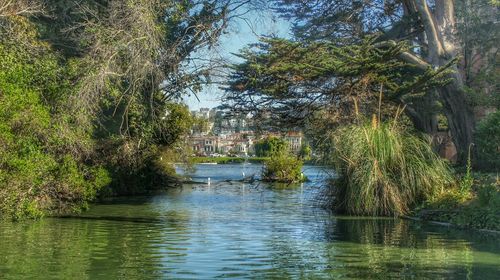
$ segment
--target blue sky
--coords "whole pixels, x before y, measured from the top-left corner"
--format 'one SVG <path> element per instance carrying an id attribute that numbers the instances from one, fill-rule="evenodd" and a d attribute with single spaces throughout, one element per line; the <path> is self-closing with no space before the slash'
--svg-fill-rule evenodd
<path id="1" fill-rule="evenodd" d="M 258 42 L 259 36 L 266 35 L 274 35 L 286 38 L 290 37 L 289 31 L 291 25 L 286 21 L 269 12 L 265 13 L 259 13 L 251 12 L 244 16 L 244 18 L 238 18 L 232 21 L 228 27 L 227 33 L 221 36 L 218 46 L 207 55 L 214 55 L 228 60 L 232 62 L 238 61 L 232 53 L 238 53 L 239 50 L 252 43 Z M 184 102 L 190 107 L 190 110 L 197 110 L 202 107 L 211 108 L 215 107 L 221 104 L 221 98 L 222 92 L 216 85 L 211 86 L 207 86 L 197 95 L 200 100 L 199 102 L 194 95 L 192 95 L 184 98 Z"/>

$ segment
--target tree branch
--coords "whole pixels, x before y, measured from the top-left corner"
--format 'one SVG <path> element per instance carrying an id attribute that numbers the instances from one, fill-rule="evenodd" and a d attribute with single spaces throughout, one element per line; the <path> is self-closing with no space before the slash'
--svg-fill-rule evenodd
<path id="1" fill-rule="evenodd" d="M 442 45 L 446 53 L 452 55 L 456 55 L 457 50 L 456 45 L 455 38 L 456 27 L 455 16 L 454 5 L 453 1 L 447 0 L 436 0 L 436 5 L 435 10 L 437 25 L 440 30 L 441 34 Z"/>
<path id="2" fill-rule="evenodd" d="M 406 52 L 401 52 L 399 55 L 401 59 L 416 66 L 418 68 L 422 70 L 427 70 L 432 65 L 427 62 L 411 52 L 405 51 Z M 373 45 L 375 48 L 392 47 L 396 46 L 396 42 L 390 40 L 388 41 L 380 42 Z"/>
<path id="3" fill-rule="evenodd" d="M 427 4 L 426 0 L 415 0 L 415 5 L 423 24 L 428 43 L 429 48 L 429 52 L 431 55 L 431 60 L 437 59 L 438 57 L 443 55 L 444 51 L 436 25 L 432 14 Z"/>

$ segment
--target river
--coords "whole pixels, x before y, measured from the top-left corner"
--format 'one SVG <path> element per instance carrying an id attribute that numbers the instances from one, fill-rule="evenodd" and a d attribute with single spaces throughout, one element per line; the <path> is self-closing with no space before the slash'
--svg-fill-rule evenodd
<path id="1" fill-rule="evenodd" d="M 304 171 L 311 182 L 292 186 L 264 184 L 259 182 L 245 183 L 230 181 L 259 172 L 261 165 L 198 165 L 195 173 L 190 175 L 196 181 L 207 182 L 210 176 L 210 185 L 187 185 L 153 196 L 115 199 L 107 203 L 92 205 L 90 210 L 77 216 L 64 218 L 46 218 L 38 221 L 0 222 L 0 279 L 282 279 L 365 279 L 370 278 L 387 279 L 391 278 L 432 279 L 497 279 L 500 274 L 500 236 L 425 224 L 407 220 L 387 218 L 358 218 L 337 216 L 318 206 L 318 198 L 325 173 L 320 167 L 305 166 Z"/>

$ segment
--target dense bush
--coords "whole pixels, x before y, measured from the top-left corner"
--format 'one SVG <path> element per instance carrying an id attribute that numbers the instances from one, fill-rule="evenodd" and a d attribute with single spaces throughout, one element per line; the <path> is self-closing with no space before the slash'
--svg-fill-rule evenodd
<path id="1" fill-rule="evenodd" d="M 130 108 L 130 113 L 134 117 L 129 119 L 130 127 L 126 135 L 122 135 L 117 131 L 110 135 L 102 134 L 98 140 L 98 149 L 97 153 L 100 157 L 101 161 L 110 171 L 113 181 L 108 187 L 101 192 L 101 196 L 120 195 L 130 195 L 145 194 L 163 188 L 168 185 L 172 178 L 171 163 L 185 161 L 173 156 L 168 157 L 164 155 L 162 151 L 169 150 L 180 156 L 186 149 L 182 144 L 185 136 L 189 133 L 193 121 L 186 105 L 167 103 L 163 107 L 161 121 L 155 123 L 151 121 L 151 117 L 148 113 L 148 106 L 143 107 L 136 104 L 135 108 Z M 113 121 L 109 121 L 101 130 L 108 132 L 113 128 L 120 125 L 113 125 Z"/>
<path id="2" fill-rule="evenodd" d="M 277 152 L 286 150 L 287 146 L 287 143 L 282 139 L 275 137 L 267 137 L 267 138 L 257 141 L 254 146 L 255 150 L 255 155 L 258 157 L 269 157 L 273 154 Z"/>
<path id="3" fill-rule="evenodd" d="M 265 160 L 262 172 L 262 179 L 265 181 L 275 182 L 292 183 L 302 182 L 306 179 L 303 174 L 302 171 L 303 162 L 300 159 L 284 150 L 284 151 L 273 153 L 269 159 Z"/>
<path id="4" fill-rule="evenodd" d="M 464 193 L 457 189 L 455 190 L 446 192 L 440 195 L 435 199 L 425 204 L 425 207 L 416 213 L 421 219 L 434 221 L 447 222 L 459 227 L 468 228 L 496 230 L 500 232 L 500 182 L 497 178 L 496 181 L 489 180 L 488 182 L 482 182 L 476 179 L 473 190 L 469 193 Z"/>
<path id="5" fill-rule="evenodd" d="M 500 111 L 496 112 L 491 114 L 485 119 L 478 124 L 476 135 L 476 139 L 479 161 L 479 165 L 482 169 L 493 170 L 500 170 Z"/>
<path id="6" fill-rule="evenodd" d="M 0 67 L 0 217 L 12 218 L 39 217 L 48 214 L 78 211 L 92 199 L 100 188 L 109 183 L 109 177 L 105 169 L 97 165 L 88 165 L 83 157 L 92 144 L 91 135 L 83 133 L 77 128 L 71 128 L 71 115 L 60 112 L 58 105 L 64 103 L 67 82 L 59 77 L 65 68 L 58 66 L 57 59 L 44 44 L 35 44 L 34 38 L 28 38 L 27 43 L 32 43 L 29 51 L 25 46 L 19 46 L 4 40 L 0 46 L 0 56 L 2 60 Z"/>
<path id="7" fill-rule="evenodd" d="M 192 122 L 187 106 L 165 101 L 159 92 L 135 96 L 124 103 L 120 87 L 111 83 L 106 84 L 109 94 L 101 98 L 100 109 L 91 114 L 83 110 L 75 97 L 80 86 L 75 77 L 84 75 L 82 67 L 78 67 L 82 62 L 75 59 L 66 60 L 48 44 L 39 39 L 37 26 L 26 19 L 18 18 L 10 26 L 15 36 L 0 36 L 0 216 L 10 218 L 39 217 L 45 215 L 74 212 L 83 208 L 98 195 L 137 194 L 165 186 L 172 172 L 158 165 L 159 149 L 161 145 L 172 147 L 188 133 Z M 5 30 L 0 29 L 3 35 Z"/>
<path id="8" fill-rule="evenodd" d="M 356 215 L 372 215 L 397 216 L 407 214 L 411 207 L 433 197 L 453 181 L 451 173 L 446 163 L 435 155 L 429 143 L 401 129 L 396 122 L 379 123 L 375 118 L 372 122 L 359 125 L 352 125 L 339 129 L 333 138 L 334 143 L 333 160 L 339 176 L 334 185 L 334 206 L 338 211 Z"/>

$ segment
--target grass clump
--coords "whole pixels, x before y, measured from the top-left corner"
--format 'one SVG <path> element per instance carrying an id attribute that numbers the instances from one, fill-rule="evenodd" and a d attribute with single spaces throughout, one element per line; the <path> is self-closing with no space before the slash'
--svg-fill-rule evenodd
<path id="1" fill-rule="evenodd" d="M 374 117 L 371 123 L 367 122 L 357 125 L 352 125 L 339 129 L 334 137 L 334 163 L 339 174 L 334 186 L 334 206 L 339 211 L 354 215 L 391 216 L 399 216 L 407 214 L 412 206 L 432 198 L 444 190 L 446 186 L 452 184 L 453 177 L 447 164 L 434 153 L 429 142 L 413 135 L 401 128 L 396 121 L 381 123 Z"/>

